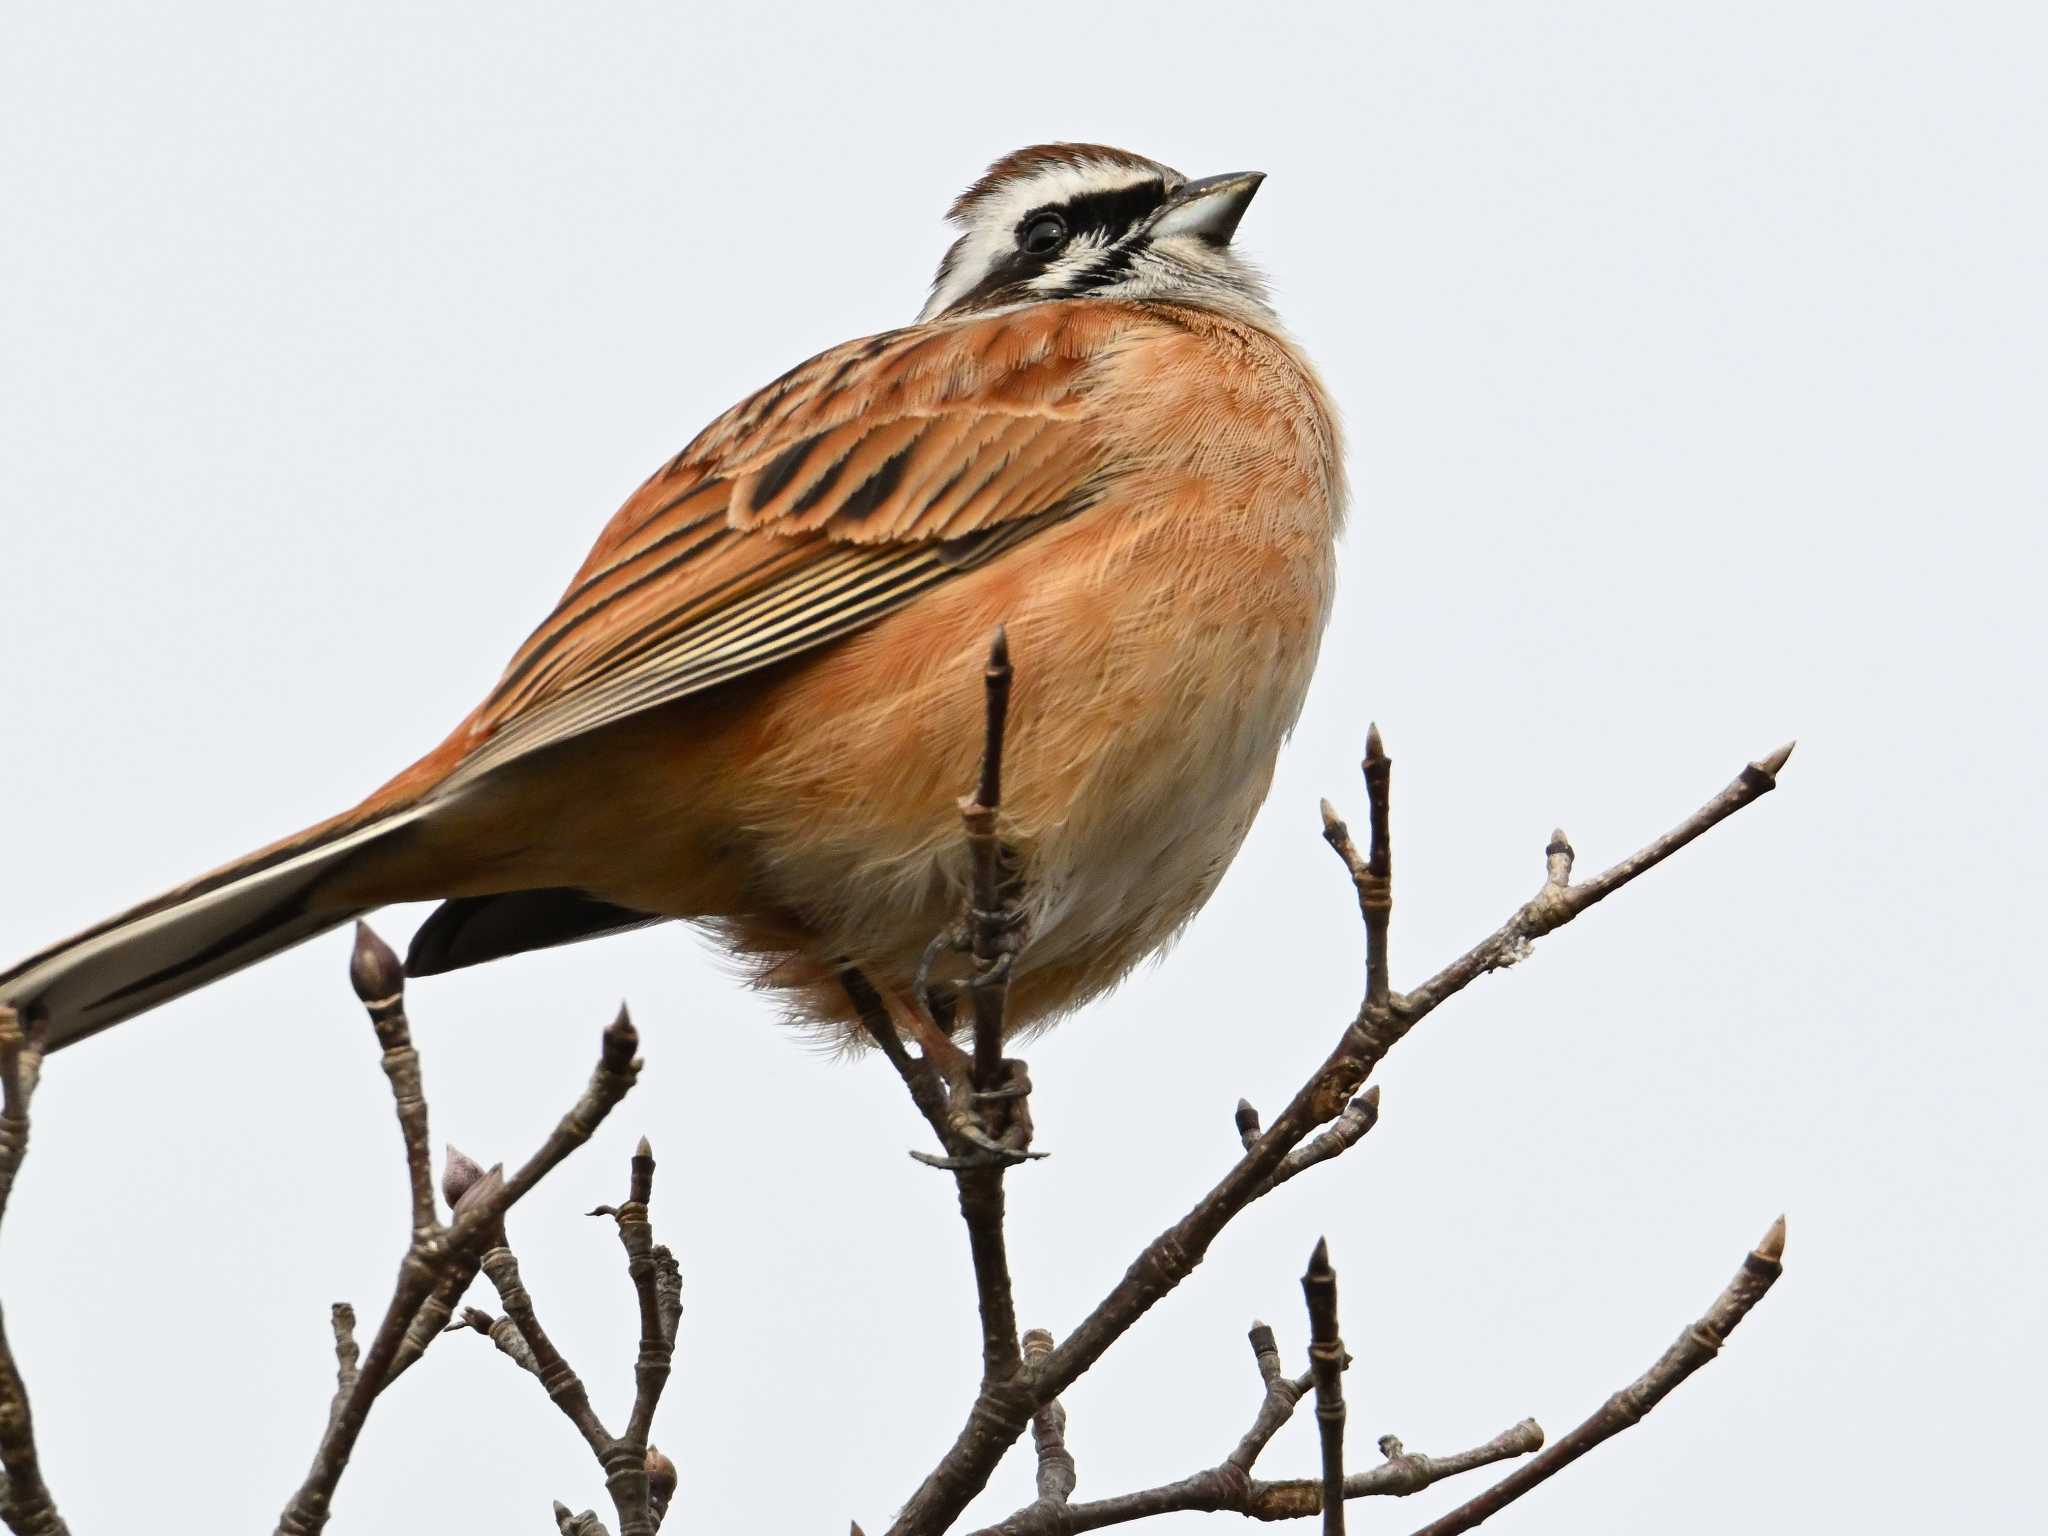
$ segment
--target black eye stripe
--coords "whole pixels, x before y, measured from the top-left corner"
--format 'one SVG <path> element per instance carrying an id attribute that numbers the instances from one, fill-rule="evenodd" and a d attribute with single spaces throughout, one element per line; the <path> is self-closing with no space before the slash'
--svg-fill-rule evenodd
<path id="1" fill-rule="evenodd" d="M 1141 250 L 1149 246 L 1150 241 L 1143 241 L 1107 252 L 1089 269 L 1076 275 L 1062 288 L 1062 297 L 1072 297 L 1087 294 L 1115 284 L 1132 273 L 1135 259 Z"/>
<path id="2" fill-rule="evenodd" d="M 1051 213 L 1064 218 L 1073 236 L 1100 235 L 1112 242 L 1159 207 L 1167 195 L 1162 181 L 1153 179 L 1110 190 L 1081 194 L 1063 203 L 1042 205 L 1026 214 L 1015 227 L 1020 240 L 1034 221 Z"/>
<path id="3" fill-rule="evenodd" d="M 943 312 L 951 315 L 1003 303 L 1076 296 L 1111 288 L 1132 272 L 1134 260 L 1148 242 L 1131 240 L 1131 231 L 1157 211 L 1169 195 L 1166 179 L 1155 177 L 1110 189 L 1082 193 L 1064 202 L 1038 204 L 1013 224 L 1008 249 L 1001 249 L 965 291 L 949 299 Z M 1067 238 L 1042 251 L 1032 251 L 1027 240 L 1035 223 L 1055 216 L 1066 225 Z M 939 285 L 954 277 L 969 244 L 965 235 L 948 252 L 940 267 Z M 1063 264 L 1076 269 L 1055 291 L 1036 287 Z"/>

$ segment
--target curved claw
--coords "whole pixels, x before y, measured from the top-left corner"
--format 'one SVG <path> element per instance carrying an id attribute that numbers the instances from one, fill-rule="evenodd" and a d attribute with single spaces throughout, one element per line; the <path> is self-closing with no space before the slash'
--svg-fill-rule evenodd
<path id="1" fill-rule="evenodd" d="M 997 1166 L 1013 1166 L 1050 1156 L 1050 1152 L 1009 1148 L 998 1145 L 993 1152 L 980 1153 L 971 1157 L 942 1156 L 913 1149 L 908 1154 L 915 1160 L 927 1166 L 947 1171 L 966 1171 Z"/>
<path id="2" fill-rule="evenodd" d="M 968 984 L 971 988 L 980 989 L 1007 981 L 1014 964 L 1015 951 L 1005 950 L 987 968 L 971 977 Z"/>
<path id="3" fill-rule="evenodd" d="M 988 1135 L 969 1115 L 957 1113 L 950 1117 L 951 1127 L 955 1134 L 971 1146 L 987 1154 L 1008 1156 L 1013 1150 L 1004 1143 Z"/>

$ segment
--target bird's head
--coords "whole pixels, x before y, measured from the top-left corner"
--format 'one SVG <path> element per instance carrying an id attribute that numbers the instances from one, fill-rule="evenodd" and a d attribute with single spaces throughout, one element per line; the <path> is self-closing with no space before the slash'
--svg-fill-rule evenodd
<path id="1" fill-rule="evenodd" d="M 1037 301 L 1084 297 L 1181 302 L 1268 315 L 1263 281 L 1230 245 L 1239 221 L 1263 179 L 1263 172 L 1240 172 L 1194 180 L 1145 157 L 1105 146 L 1061 143 L 1024 148 L 1000 159 L 952 205 L 948 217 L 961 231 L 940 264 L 920 321 Z"/>

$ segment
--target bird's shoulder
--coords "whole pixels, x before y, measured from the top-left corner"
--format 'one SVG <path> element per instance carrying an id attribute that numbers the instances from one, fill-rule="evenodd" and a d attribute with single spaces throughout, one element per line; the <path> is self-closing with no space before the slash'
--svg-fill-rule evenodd
<path id="1" fill-rule="evenodd" d="M 903 327 L 843 342 L 804 360 L 724 411 L 643 483 L 605 526 L 579 579 L 660 520 L 693 503 L 735 531 L 823 532 L 859 541 L 913 533 L 947 535 L 964 529 L 930 525 L 920 528 L 874 515 L 918 480 L 915 472 L 945 465 L 946 473 L 924 484 L 931 491 L 990 448 L 1014 450 L 1027 438 L 1073 450 L 1095 410 L 1091 397 L 1103 361 L 1135 345 L 1184 331 L 1179 321 L 1124 301 L 1034 303 L 991 314 Z"/>

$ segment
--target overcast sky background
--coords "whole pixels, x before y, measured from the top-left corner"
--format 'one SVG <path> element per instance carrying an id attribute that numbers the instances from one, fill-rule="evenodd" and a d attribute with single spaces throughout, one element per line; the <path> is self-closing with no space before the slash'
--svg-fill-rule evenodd
<path id="1" fill-rule="evenodd" d="M 438 738 L 481 695 L 622 496 L 716 412 L 804 355 L 914 315 L 944 241 L 943 206 L 995 154 L 1050 137 L 1126 144 L 1190 172 L 1269 171 L 1242 235 L 1345 413 L 1357 507 L 1316 690 L 1244 856 L 1177 952 L 1029 1050 L 1043 1162 L 1009 1181 L 1022 1318 L 1063 1331 L 1231 1159 L 1237 1096 L 1276 1111 L 1356 1004 L 1363 947 L 1349 886 L 1317 836 L 1316 797 L 1360 813 L 1359 743 L 1377 718 L 1396 758 L 1396 983 L 1414 982 L 1490 929 L 1535 887 L 1553 823 L 1597 869 L 1678 820 L 1753 757 L 1800 738 L 1780 791 L 1431 1020 L 1385 1064 L 1383 1123 L 1356 1153 L 1259 1206 L 1068 1400 L 1083 1497 L 1172 1479 L 1221 1457 L 1256 1405 L 1245 1325 L 1263 1315 L 1301 1363 L 1301 1264 L 1324 1232 L 1341 1272 L 1356 1462 L 1383 1432 L 1444 1454 L 1534 1415 L 1556 1436 L 1643 1369 L 1706 1304 L 1780 1210 L 1790 1215 L 1788 1274 L 1719 1360 L 1648 1420 L 1502 1517 L 1520 1531 L 2009 1528 L 2036 1520 L 2044 1299 L 2042 652 L 2047 36 L 2038 7 L 1862 3 L 951 6 L 14 4 L 0 18 L 0 551 L 9 605 L 0 646 L 0 949 L 13 956 L 351 801 Z M 877 1531 L 952 1437 L 977 1370 L 971 1291 L 950 1182 L 909 1162 L 923 1129 L 885 1068 L 831 1060 L 776 1026 L 691 935 L 672 927 L 418 984 L 411 995 L 439 1137 L 486 1159 L 522 1157 L 579 1089 L 622 994 L 644 1031 L 643 1086 L 512 1222 L 542 1316 L 613 1416 L 628 1394 L 633 1319 L 616 1240 L 576 1213 L 620 1194 L 635 1137 L 658 1149 L 657 1232 L 682 1258 L 689 1310 L 657 1437 L 682 1463 L 682 1529 Z M 405 1235 L 404 1179 L 387 1090 L 337 934 L 51 1061 L 0 1264 L 8 1332 L 31 1383 L 48 1476 L 75 1531 L 266 1530 L 312 1454 L 332 1381 L 328 1302 L 380 1313 Z M 374 1412 L 333 1529 L 546 1531 L 549 1499 L 603 1504 L 598 1469 L 533 1383 L 468 1335 L 445 1340 Z M 1479 1488 L 1471 1479 L 1359 1518 L 1404 1530 Z M 1023 1451 L 972 1513 L 993 1519 L 1030 1496 Z M 1303 1414 L 1261 1471 L 1310 1473 L 1314 1432 Z M 379 919 L 400 946 L 424 909 Z"/>

